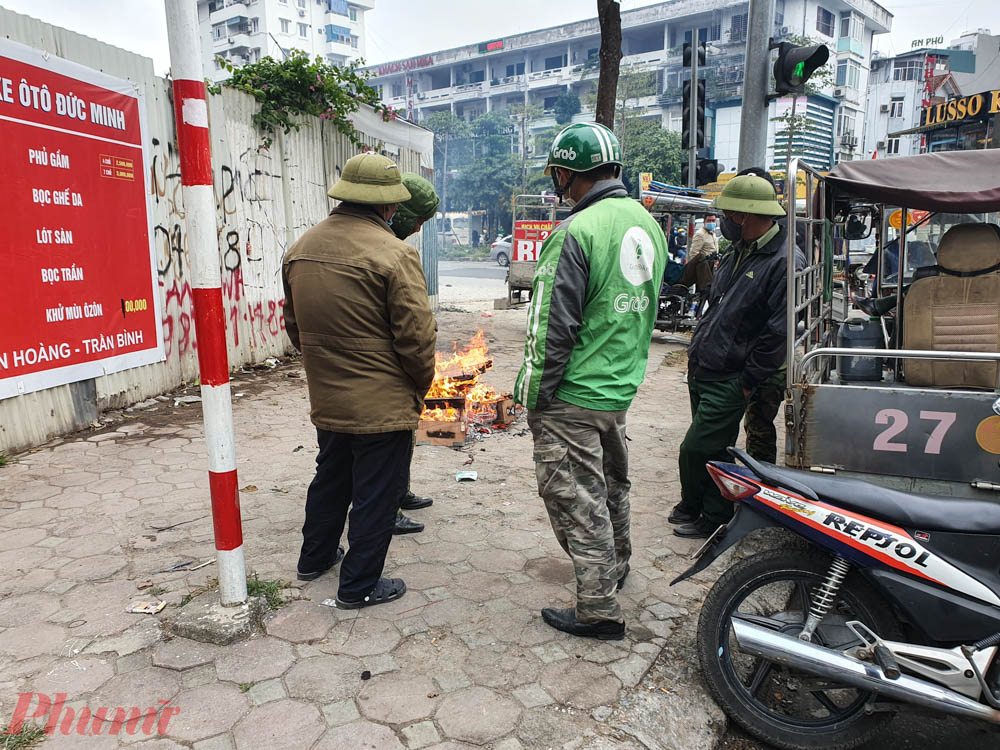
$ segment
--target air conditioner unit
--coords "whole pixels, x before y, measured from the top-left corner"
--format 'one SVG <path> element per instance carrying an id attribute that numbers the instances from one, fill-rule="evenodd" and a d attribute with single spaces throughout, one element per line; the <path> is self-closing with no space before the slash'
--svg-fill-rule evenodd
<path id="1" fill-rule="evenodd" d="M 783 36 L 789 34 L 790 29 L 786 26 L 782 27 L 781 26 L 780 32 Z"/>
<path id="2" fill-rule="evenodd" d="M 880 112 L 884 113 L 889 111 L 890 107 L 888 104 L 883 104 L 881 105 L 880 106 Z"/>
<path id="3" fill-rule="evenodd" d="M 305 10 L 301 9 L 298 10 L 298 15 L 301 17 L 305 17 L 305 14 L 306 16 Z"/>
<path id="4" fill-rule="evenodd" d="M 843 98 L 845 95 L 845 89 L 841 88 L 835 88 L 833 92 L 833 96 L 837 98 Z"/>
<path id="5" fill-rule="evenodd" d="M 884 149 L 886 146 L 886 142 L 884 141 L 878 141 L 876 145 L 877 149 L 880 150 Z"/>

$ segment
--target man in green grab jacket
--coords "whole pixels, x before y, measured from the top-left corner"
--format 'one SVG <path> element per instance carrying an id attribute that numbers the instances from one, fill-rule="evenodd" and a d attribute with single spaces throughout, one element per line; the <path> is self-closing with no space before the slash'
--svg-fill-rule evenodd
<path id="1" fill-rule="evenodd" d="M 546 168 L 560 197 L 566 196 L 575 204 L 568 218 L 557 226 L 539 252 L 530 307 L 524 361 L 515 385 L 515 399 L 526 407 L 533 438 L 538 491 L 545 504 L 556 538 L 573 561 L 577 583 L 577 606 L 568 609 L 544 608 L 541 615 L 548 625 L 574 635 L 618 640 L 624 637 L 624 619 L 615 593 L 625 583 L 631 556 L 626 412 L 644 376 L 667 250 L 662 230 L 645 209 L 629 197 L 620 179 L 621 151 L 615 135 L 602 125 L 578 123 L 561 130 L 551 146 Z"/>

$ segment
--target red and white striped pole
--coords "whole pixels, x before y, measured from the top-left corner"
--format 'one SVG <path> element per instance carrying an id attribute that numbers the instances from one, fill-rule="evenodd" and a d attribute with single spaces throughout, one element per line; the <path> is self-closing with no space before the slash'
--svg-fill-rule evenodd
<path id="1" fill-rule="evenodd" d="M 206 90 L 201 63 L 202 58 L 196 0 L 165 0 L 177 132 L 192 281 L 205 432 L 209 463 L 209 479 L 221 598 L 222 605 L 234 606 L 247 601 L 247 591 L 236 465 L 224 311 L 222 297 Z"/>

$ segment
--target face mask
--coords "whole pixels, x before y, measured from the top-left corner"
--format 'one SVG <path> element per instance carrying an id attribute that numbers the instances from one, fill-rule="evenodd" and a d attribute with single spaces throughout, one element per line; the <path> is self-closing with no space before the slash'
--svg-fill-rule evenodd
<path id="1" fill-rule="evenodd" d="M 738 224 L 730 219 L 723 217 L 721 221 L 721 231 L 723 236 L 729 241 L 734 242 L 741 238 L 742 226 Z"/>
<path id="2" fill-rule="evenodd" d="M 704 225 L 706 230 L 710 232 L 714 232 L 716 228 L 716 224 L 714 223 L 707 223 Z"/>

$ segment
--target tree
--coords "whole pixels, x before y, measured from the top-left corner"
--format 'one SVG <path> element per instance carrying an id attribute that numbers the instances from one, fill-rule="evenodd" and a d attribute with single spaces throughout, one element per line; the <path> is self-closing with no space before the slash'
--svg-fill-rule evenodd
<path id="1" fill-rule="evenodd" d="M 452 140 L 468 138 L 469 132 L 469 127 L 466 121 L 446 111 L 430 113 L 423 121 L 422 125 L 434 133 L 435 147 L 435 179 L 436 187 L 441 199 L 441 212 L 448 211 L 447 193 L 449 174 L 449 147 Z"/>
<path id="2" fill-rule="evenodd" d="M 614 123 L 615 100 L 618 82 L 620 62 L 622 55 L 622 37 L 620 7 L 617 0 L 597 0 L 599 21 L 601 32 L 601 43 L 599 52 L 600 70 L 595 118 L 596 122 L 613 129 Z"/>
<path id="3" fill-rule="evenodd" d="M 471 152 L 468 159 L 460 168 L 454 180 L 454 193 L 461 197 L 452 201 L 466 210 L 486 210 L 489 234 L 495 233 L 498 226 L 508 226 L 513 195 L 521 185 L 522 175 L 520 162 L 512 152 L 512 139 L 516 137 L 515 123 L 503 112 L 494 111 L 481 116 L 470 124 L 471 136 Z"/>
<path id="4" fill-rule="evenodd" d="M 639 198 L 639 173 L 648 172 L 654 174 L 654 179 L 672 184 L 679 184 L 681 168 L 687 154 L 680 148 L 681 134 L 661 128 L 658 121 L 634 118 L 627 122 L 625 136 L 629 143 L 630 155 L 623 167 L 623 178 L 633 197 Z"/>
<path id="5" fill-rule="evenodd" d="M 521 193 L 527 193 L 527 155 L 529 148 L 529 139 L 527 126 L 530 121 L 539 117 L 543 114 L 542 108 L 535 105 L 526 104 L 512 107 L 509 111 L 519 126 L 520 134 L 521 178 Z"/>
<path id="6" fill-rule="evenodd" d="M 639 117 L 638 111 L 639 99 L 656 93 L 656 74 L 652 71 L 635 70 L 629 66 L 621 73 L 618 84 L 616 99 L 615 124 L 614 130 L 618 137 L 622 154 L 622 160 L 626 161 L 626 147 L 628 142 L 629 130 L 628 125 L 630 121 Z"/>
<path id="7" fill-rule="evenodd" d="M 554 106 L 556 121 L 559 125 L 564 125 L 569 123 L 575 115 L 581 111 L 581 102 L 579 96 L 574 93 L 567 92 L 559 96 L 555 99 Z"/>
<path id="8" fill-rule="evenodd" d="M 293 50 L 280 62 L 270 57 L 238 67 L 223 58 L 218 58 L 231 77 L 227 80 L 208 89 L 213 93 L 219 93 L 224 86 L 242 90 L 252 95 L 260 105 L 252 120 L 264 135 L 262 148 L 271 146 L 274 134 L 280 130 L 286 134 L 301 127 L 295 119 L 297 115 L 313 115 L 329 122 L 357 146 L 364 146 L 350 117 L 363 104 L 371 105 L 387 121 L 396 119 L 397 113 L 392 108 L 382 104 L 377 91 L 366 83 L 372 74 L 357 72 L 364 60 L 359 60 L 342 67 L 332 65 L 317 56 L 314 62 L 302 50 Z"/>

